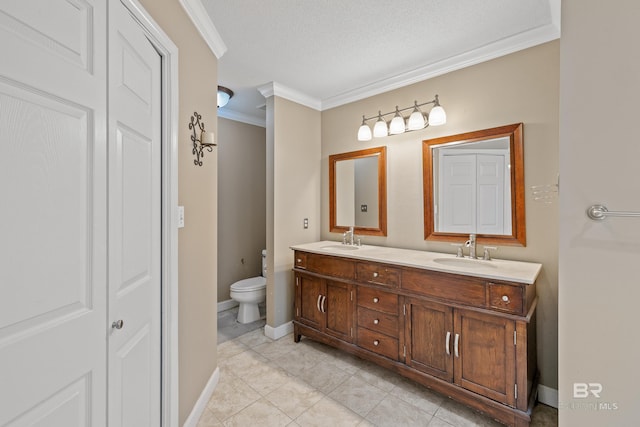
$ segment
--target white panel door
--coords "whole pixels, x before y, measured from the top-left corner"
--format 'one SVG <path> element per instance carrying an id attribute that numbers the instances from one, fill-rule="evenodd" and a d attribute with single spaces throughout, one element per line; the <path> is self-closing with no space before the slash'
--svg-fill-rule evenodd
<path id="1" fill-rule="evenodd" d="M 439 226 L 438 231 L 457 233 L 473 233 L 476 228 L 476 155 L 447 155 L 442 157 L 441 166 L 441 174 L 439 180 L 439 199 L 438 216 Z"/>
<path id="2" fill-rule="evenodd" d="M 477 225 L 476 232 L 479 234 L 505 234 L 504 225 L 504 206 L 505 184 L 504 186 L 505 157 L 501 155 L 485 155 L 477 154 Z"/>
<path id="3" fill-rule="evenodd" d="M 161 379 L 160 304 L 161 292 L 160 263 L 161 251 L 161 62 L 160 57 L 132 16 L 118 0 L 109 3 L 110 30 L 109 35 L 109 170 L 109 323 L 122 321 L 121 328 L 112 327 L 109 334 L 109 398 L 108 405 L 109 425 L 113 427 L 155 427 L 160 425 Z"/>
<path id="4" fill-rule="evenodd" d="M 45 426 L 49 427 L 104 426 L 106 409 L 106 337 L 107 333 L 106 262 L 107 249 L 106 208 L 106 0 L 17 0 L 0 2 L 0 194 L 3 202 L 0 211 L 0 426 Z"/>

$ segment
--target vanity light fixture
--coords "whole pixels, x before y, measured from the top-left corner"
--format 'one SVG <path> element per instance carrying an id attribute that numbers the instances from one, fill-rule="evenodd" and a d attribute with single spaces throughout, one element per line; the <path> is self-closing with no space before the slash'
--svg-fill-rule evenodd
<path id="1" fill-rule="evenodd" d="M 372 136 L 377 138 L 423 129 L 430 125 L 435 126 L 446 124 L 446 113 L 442 106 L 440 105 L 438 95 L 435 95 L 435 99 L 431 101 L 419 104 L 415 100 L 413 106 L 401 109 L 399 109 L 397 105 L 395 111 L 383 114 L 379 110 L 378 115 L 370 117 L 363 116 L 362 124 L 358 131 L 358 141 L 368 141 L 372 139 Z M 420 107 L 430 104 L 434 104 L 429 114 L 422 113 Z M 372 133 L 367 121 L 377 119 L 374 126 Z M 383 117 L 394 114 L 389 126 Z M 405 118 L 401 113 L 409 110 L 413 110 L 409 117 Z"/>
<path id="2" fill-rule="evenodd" d="M 217 86 L 217 107 L 220 108 L 224 107 L 234 95 L 234 92 L 230 89 L 227 88 L 223 86 Z"/>
<path id="3" fill-rule="evenodd" d="M 193 146 L 192 152 L 196 157 L 193 164 L 200 166 L 204 165 L 201 159 L 204 157 L 204 148 L 211 152 L 213 151 L 213 147 L 218 145 L 215 142 L 215 136 L 213 132 L 206 132 L 204 124 L 201 120 L 201 115 L 196 112 L 191 117 L 191 121 L 189 124 L 189 128 L 192 132 L 191 139 Z M 198 130 L 199 132 L 199 138 L 198 135 Z"/>

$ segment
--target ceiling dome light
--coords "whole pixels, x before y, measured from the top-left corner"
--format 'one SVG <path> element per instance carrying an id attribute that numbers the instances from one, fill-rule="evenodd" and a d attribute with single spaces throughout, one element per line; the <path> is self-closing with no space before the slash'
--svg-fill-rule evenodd
<path id="1" fill-rule="evenodd" d="M 436 94 L 435 101 L 435 105 L 431 110 L 429 114 L 429 125 L 433 126 L 437 126 L 442 125 L 446 123 L 446 114 L 445 110 L 441 107 L 439 103 L 438 97 Z"/>
<path id="2" fill-rule="evenodd" d="M 218 86 L 217 89 L 217 107 L 220 108 L 224 107 L 234 95 L 233 91 L 227 88 L 222 86 Z"/>
<path id="3" fill-rule="evenodd" d="M 372 139 L 372 133 L 370 127 L 366 124 L 365 120 L 365 116 L 363 114 L 363 121 L 358 131 L 358 141 L 368 141 Z"/>
<path id="4" fill-rule="evenodd" d="M 390 124 L 389 131 L 390 134 L 400 134 L 405 132 L 405 123 L 404 119 L 400 114 L 397 105 L 396 108 L 395 115 Z"/>
<path id="5" fill-rule="evenodd" d="M 417 130 L 425 128 L 426 124 L 424 114 L 419 110 L 417 105 L 417 101 L 414 101 L 414 109 L 409 118 L 408 123 L 408 129 L 412 131 Z"/>
<path id="6" fill-rule="evenodd" d="M 373 136 L 377 138 L 381 137 L 385 137 L 388 136 L 388 129 L 387 124 L 382 118 L 381 112 L 379 110 L 378 121 L 375 123 L 373 131 Z"/>

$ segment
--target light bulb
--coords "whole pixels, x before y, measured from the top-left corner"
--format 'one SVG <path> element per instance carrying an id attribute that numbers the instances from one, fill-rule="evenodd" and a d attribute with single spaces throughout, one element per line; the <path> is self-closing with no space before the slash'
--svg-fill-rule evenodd
<path id="1" fill-rule="evenodd" d="M 382 137 L 388 136 L 388 129 L 387 124 L 382 118 L 380 111 L 379 112 L 379 117 L 374 126 L 373 132 L 373 136 L 377 138 Z"/>
<path id="2" fill-rule="evenodd" d="M 397 105 L 396 108 L 396 113 L 390 124 L 389 131 L 390 134 L 400 134 L 405 132 L 405 125 L 404 118 L 400 115 Z"/>
<path id="3" fill-rule="evenodd" d="M 372 135 L 370 127 L 364 123 L 360 126 L 360 127 L 358 131 L 358 141 L 368 141 L 372 139 Z"/>
<path id="4" fill-rule="evenodd" d="M 414 101 L 414 109 L 408 120 L 408 129 L 413 131 L 423 129 L 425 126 L 425 119 L 423 114 L 419 110 L 417 105 L 417 101 Z"/>

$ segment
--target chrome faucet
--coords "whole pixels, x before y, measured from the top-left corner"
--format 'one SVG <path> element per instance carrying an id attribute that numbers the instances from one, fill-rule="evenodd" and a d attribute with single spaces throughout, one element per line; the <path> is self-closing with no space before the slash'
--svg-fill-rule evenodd
<path id="1" fill-rule="evenodd" d="M 470 234 L 469 238 L 470 239 L 465 242 L 465 247 L 469 247 L 469 258 L 473 259 L 477 259 L 476 252 L 476 235 L 474 234 Z"/>
<path id="2" fill-rule="evenodd" d="M 354 227 L 350 226 L 348 231 L 346 231 L 343 235 L 343 244 L 348 245 L 354 245 L 355 236 L 354 235 Z"/>

